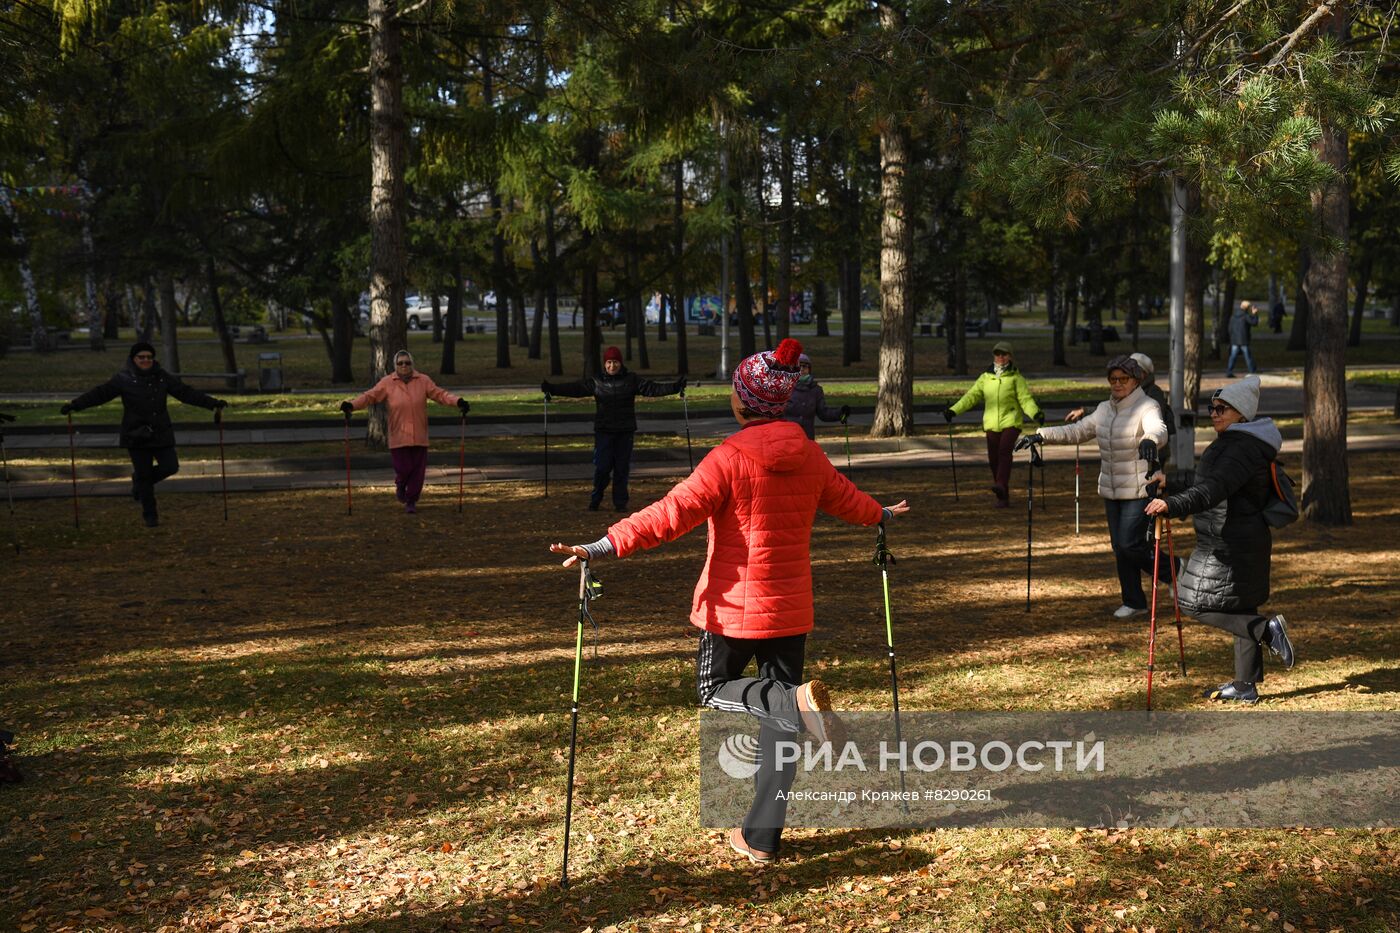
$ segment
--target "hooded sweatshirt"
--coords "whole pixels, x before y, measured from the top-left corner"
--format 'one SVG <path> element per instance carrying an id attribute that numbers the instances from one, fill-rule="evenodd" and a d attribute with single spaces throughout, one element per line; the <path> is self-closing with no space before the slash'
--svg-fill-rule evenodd
<path id="1" fill-rule="evenodd" d="M 773 638 L 806 633 L 812 629 L 814 619 L 810 551 L 811 530 L 817 509 L 853 524 L 874 525 L 882 521 L 882 507 L 836 470 L 821 449 L 792 421 L 761 421 L 748 424 L 709 453 L 690 476 L 680 482 L 664 498 L 610 527 L 607 536 L 619 557 L 679 538 L 705 520 L 708 524 L 707 561 L 695 589 L 690 619 L 700 629 L 738 638 Z"/>

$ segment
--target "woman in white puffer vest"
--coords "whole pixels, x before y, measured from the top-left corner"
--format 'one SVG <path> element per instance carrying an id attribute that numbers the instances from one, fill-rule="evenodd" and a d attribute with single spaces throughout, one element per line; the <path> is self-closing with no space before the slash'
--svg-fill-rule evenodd
<path id="1" fill-rule="evenodd" d="M 1041 429 L 1039 435 L 1026 439 L 1027 444 L 1037 439 L 1049 444 L 1075 444 L 1097 438 L 1101 463 L 1098 491 L 1105 501 L 1109 529 L 1120 585 L 1122 604 L 1114 613 L 1114 618 L 1125 619 L 1148 612 L 1140 574 L 1153 572 L 1154 554 L 1147 535 L 1151 523 L 1144 511 L 1149 498 L 1146 485 L 1149 463 L 1141 456 L 1143 441 L 1149 441 L 1160 450 L 1169 437 L 1158 403 L 1146 395 L 1140 387 L 1145 374 L 1137 362 L 1124 354 L 1107 363 L 1110 398 L 1077 423 Z M 1170 571 L 1165 559 L 1157 569 L 1160 580 L 1170 581 Z"/>

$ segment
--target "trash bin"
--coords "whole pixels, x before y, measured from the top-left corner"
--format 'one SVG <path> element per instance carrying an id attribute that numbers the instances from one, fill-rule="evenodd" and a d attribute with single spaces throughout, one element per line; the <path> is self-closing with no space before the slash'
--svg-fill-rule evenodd
<path id="1" fill-rule="evenodd" d="M 284 390 L 282 362 L 282 356 L 280 352 L 264 352 L 258 354 L 259 370 L 259 391 L 266 392 L 279 392 Z"/>

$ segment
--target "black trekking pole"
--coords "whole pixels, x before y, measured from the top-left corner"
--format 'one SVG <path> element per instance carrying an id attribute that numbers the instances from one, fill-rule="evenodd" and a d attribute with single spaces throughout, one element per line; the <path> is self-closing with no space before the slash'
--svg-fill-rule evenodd
<path id="1" fill-rule="evenodd" d="M 886 545 L 886 529 L 883 521 L 878 525 L 876 548 L 874 562 L 881 570 L 887 640 L 887 647 L 890 671 L 896 747 L 903 751 L 895 649 L 893 645 L 891 607 L 888 578 L 888 566 L 897 563 Z M 908 802 L 904 800 L 905 790 L 905 778 L 904 769 L 900 767 L 900 781 L 901 803 L 905 814 L 909 812 Z"/>
<path id="2" fill-rule="evenodd" d="M 458 509 L 459 514 L 463 512 L 464 492 L 465 448 L 465 434 L 467 422 L 467 411 L 462 411 L 460 415 L 459 469 L 459 486 Z"/>
<path id="3" fill-rule="evenodd" d="M 3 464 L 4 479 L 12 538 L 12 543 L 16 554 L 20 553 L 21 549 L 19 539 L 8 470 L 8 461 L 3 428 L 4 423 L 16 421 L 15 416 L 0 412 L 0 460 Z"/>
<path id="4" fill-rule="evenodd" d="M 1080 445 L 1077 441 L 1075 451 L 1075 534 L 1077 537 L 1080 533 L 1080 497 L 1081 475 Z"/>
<path id="5" fill-rule="evenodd" d="M 350 435 L 351 413 L 347 410 L 344 414 L 344 442 L 346 473 L 347 517 L 353 513 L 350 443 Z"/>
<path id="6" fill-rule="evenodd" d="M 579 711 L 579 693 L 584 625 L 585 621 L 592 623 L 596 630 L 596 623 L 593 619 L 590 608 L 591 600 L 602 595 L 601 583 L 591 574 L 587 559 L 580 559 L 579 563 L 580 571 L 578 612 L 576 632 L 576 645 L 571 710 L 571 727 L 566 800 L 565 830 L 560 884 L 562 888 L 568 888 L 568 860 L 570 839 Z"/>
<path id="7" fill-rule="evenodd" d="M 956 465 L 956 460 L 952 422 L 952 418 L 948 418 L 948 425 L 949 447 L 952 469 L 953 486 L 956 502 L 959 498 Z"/>
<path id="8" fill-rule="evenodd" d="M 850 445 L 848 415 L 841 416 L 841 422 L 844 428 L 845 436 L 845 448 L 847 463 L 847 478 L 850 478 L 852 470 L 851 463 L 851 450 Z"/>
<path id="9" fill-rule="evenodd" d="M 543 419 L 544 429 L 544 497 L 548 498 L 549 492 L 548 484 L 549 480 L 549 442 L 548 419 L 548 405 L 550 398 L 550 394 L 544 393 L 544 415 Z"/>
<path id="10" fill-rule="evenodd" d="M 1022 437 L 1016 446 L 1027 448 L 1030 454 L 1030 460 L 1028 465 L 1027 504 L 1026 591 L 1026 613 L 1031 612 L 1033 518 L 1034 484 L 1035 469 L 1043 466 L 1043 458 L 1037 446 L 1038 434 Z"/>
<path id="11" fill-rule="evenodd" d="M 228 522 L 228 504 L 224 440 L 224 432 L 221 409 L 214 409 L 214 419 L 218 427 L 223 509 L 223 521 Z"/>
<path id="12" fill-rule="evenodd" d="M 74 517 L 74 528 L 80 528 L 79 513 L 79 501 L 76 471 L 75 443 L 74 428 L 71 412 L 67 416 L 68 435 L 70 443 L 70 464 L 72 484 Z"/>
<path id="13" fill-rule="evenodd" d="M 683 404 L 689 470 L 693 473 L 693 458 L 691 434 L 688 413 L 688 403 L 685 388 L 682 388 L 679 393 Z"/>

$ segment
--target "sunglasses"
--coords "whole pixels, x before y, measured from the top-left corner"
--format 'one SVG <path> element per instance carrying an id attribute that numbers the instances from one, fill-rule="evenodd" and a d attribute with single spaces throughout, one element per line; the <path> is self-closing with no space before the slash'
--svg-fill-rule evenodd
<path id="1" fill-rule="evenodd" d="M 1211 416 L 1223 416 L 1230 410 L 1229 406 L 1221 404 L 1208 406 L 1208 411 Z"/>
<path id="2" fill-rule="evenodd" d="M 1107 378 L 1110 385 L 1125 385 L 1131 383 L 1132 379 L 1129 377 L 1110 377 Z"/>
<path id="3" fill-rule="evenodd" d="M 395 365 L 400 367 L 405 366 L 413 366 L 412 362 L 407 360 L 399 360 L 401 361 L 396 361 Z"/>

